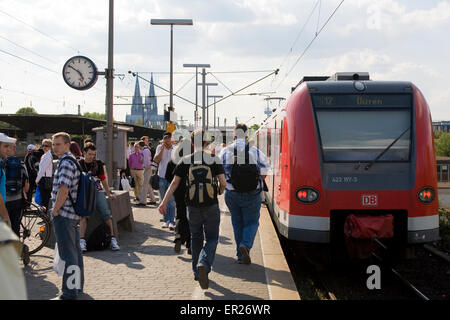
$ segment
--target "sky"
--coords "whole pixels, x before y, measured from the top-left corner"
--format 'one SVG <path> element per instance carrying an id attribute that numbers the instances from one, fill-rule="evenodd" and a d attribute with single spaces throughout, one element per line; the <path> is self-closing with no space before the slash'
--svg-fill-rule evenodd
<path id="1" fill-rule="evenodd" d="M 225 99 L 216 105 L 221 125 L 226 117 L 228 126 L 234 124 L 235 118 L 250 125 L 264 121 L 267 96 L 288 98 L 291 90 L 305 75 L 330 75 L 342 71 L 368 71 L 372 80 L 392 80 L 411 81 L 422 91 L 429 104 L 434 121 L 450 120 L 450 1 L 417 0 L 321 0 L 115 0 L 114 51 L 114 93 L 115 99 L 114 118 L 122 122 L 131 109 L 131 97 L 134 93 L 135 79 L 128 71 L 138 72 L 142 78 L 149 80 L 151 71 L 157 85 L 169 90 L 170 48 L 170 27 L 150 25 L 150 19 L 193 19 L 193 26 L 174 26 L 174 92 L 188 100 L 195 102 L 195 69 L 183 68 L 185 63 L 207 63 L 211 65 L 206 81 L 219 83 L 218 87 L 211 87 L 209 94 L 226 96 L 270 74 L 273 70 L 280 69 L 278 75 L 273 75 L 242 91 L 238 95 Z M 92 59 L 100 70 L 107 68 L 108 32 L 108 0 L 0 0 L 0 113 L 14 113 L 21 107 L 33 107 L 41 114 L 77 114 L 79 104 L 82 112 L 105 112 L 106 80 L 101 75 L 94 87 L 85 91 L 74 90 L 66 85 L 62 77 L 63 64 L 72 56 L 83 55 Z M 192 122 L 195 106 L 175 97 L 174 106 L 179 118 Z M 169 100 L 166 92 L 156 87 L 160 115 Z M 148 95 L 149 83 L 140 78 L 141 95 Z M 270 107 L 278 107 L 276 101 Z M 212 109 L 209 118 L 212 124 Z"/>

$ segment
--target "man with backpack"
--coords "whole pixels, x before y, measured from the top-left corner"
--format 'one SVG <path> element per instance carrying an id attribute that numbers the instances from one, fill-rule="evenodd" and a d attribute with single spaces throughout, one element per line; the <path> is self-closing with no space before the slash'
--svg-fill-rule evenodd
<path id="1" fill-rule="evenodd" d="M 220 213 L 217 196 L 225 190 L 226 183 L 223 166 L 219 158 L 213 156 L 205 150 L 209 143 L 205 136 L 203 130 L 197 129 L 191 133 L 191 142 L 194 147 L 194 153 L 186 156 L 176 165 L 174 177 L 159 207 L 160 213 L 166 214 L 169 201 L 182 179 L 186 178 L 186 199 L 189 225 L 191 233 L 192 267 L 194 275 L 194 279 L 198 280 L 202 289 L 207 289 L 209 286 L 208 274 L 211 270 L 213 264 L 219 236 Z"/>
<path id="2" fill-rule="evenodd" d="M 20 238 L 20 228 L 21 214 L 25 204 L 24 199 L 24 193 L 26 194 L 29 188 L 28 175 L 25 165 L 19 158 L 15 156 L 16 150 L 16 145 L 14 142 L 11 146 L 10 152 L 5 162 L 6 190 L 6 208 L 7 208 L 11 223 L 11 227 L 15 234 Z"/>
<path id="3" fill-rule="evenodd" d="M 59 157 L 58 165 L 54 175 L 52 195 L 52 218 L 56 239 L 58 251 L 60 259 L 64 261 L 64 271 L 62 279 L 62 294 L 58 299 L 65 300 L 75 300 L 80 292 L 82 292 L 84 284 L 84 269 L 82 252 L 80 246 L 80 232 L 79 227 L 80 217 L 76 212 L 71 199 L 77 199 L 81 173 L 77 165 L 76 160 L 70 152 L 70 135 L 64 132 L 60 132 L 53 135 L 52 140 L 54 153 Z"/>
<path id="4" fill-rule="evenodd" d="M 96 209 L 101 213 L 103 220 L 107 225 L 109 229 L 110 241 L 110 248 L 114 251 L 121 250 L 114 235 L 111 213 L 106 196 L 114 200 L 117 198 L 110 192 L 107 178 L 105 173 L 103 161 L 99 160 L 96 160 L 96 146 L 92 143 L 84 144 L 83 153 L 84 158 L 78 161 L 84 173 L 91 173 L 92 177 L 96 180 Z M 84 239 L 87 226 L 87 217 L 82 217 L 80 224 L 80 245 L 82 252 L 87 251 L 87 241 Z"/>
<path id="5" fill-rule="evenodd" d="M 247 126 L 244 124 L 237 124 L 234 130 L 235 142 L 222 150 L 221 156 L 224 166 L 227 183 L 225 194 L 225 201 L 231 213 L 233 229 L 235 238 L 238 263 L 243 264 L 251 264 L 250 252 L 259 226 L 260 209 L 262 201 L 261 192 L 264 187 L 263 180 L 271 168 L 267 163 L 265 155 L 257 148 L 249 145 L 246 141 Z"/>

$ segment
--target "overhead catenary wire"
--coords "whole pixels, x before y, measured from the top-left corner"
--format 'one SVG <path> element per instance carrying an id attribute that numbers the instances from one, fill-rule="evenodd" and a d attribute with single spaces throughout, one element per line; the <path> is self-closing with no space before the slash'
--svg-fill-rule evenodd
<path id="1" fill-rule="evenodd" d="M 49 38 L 54 41 L 56 41 L 62 44 L 68 48 L 79 53 L 81 52 L 77 49 L 70 46 L 66 44 L 62 41 L 40 30 L 24 21 L 0 9 L 0 13 L 1 13 L 25 25 L 35 31 Z"/>
<path id="2" fill-rule="evenodd" d="M 175 93 L 177 94 L 190 82 L 194 79 L 195 79 L 196 76 L 195 73 L 193 77 L 192 77 L 179 88 Z"/>
<path id="3" fill-rule="evenodd" d="M 134 72 L 128 71 L 134 75 L 135 76 L 144 81 L 148 82 L 149 83 L 153 83 L 149 80 L 144 78 L 137 73 L 139 72 Z M 175 96 L 193 105 L 197 105 L 195 103 L 185 98 L 178 95 L 179 94 L 174 93 L 173 96 Z M 153 82 L 154 86 L 155 86 L 169 93 L 170 93 L 170 91 L 158 85 Z M 140 71 L 139 73 L 141 73 Z"/>
<path id="4" fill-rule="evenodd" d="M 57 64 L 57 62 L 42 55 L 36 52 L 21 45 L 1 35 L 0 34 L 0 38 L 11 43 L 16 46 L 41 58 L 53 63 Z"/>
<path id="5" fill-rule="evenodd" d="M 301 59 L 302 59 L 313 43 L 318 37 L 335 14 L 341 6 L 345 0 L 342 0 L 320 29 L 306 47 L 287 73 L 285 75 L 281 82 L 277 86 L 276 90 L 278 90 L 281 85 L 292 71 Z"/>
<path id="6" fill-rule="evenodd" d="M 232 93 L 234 92 L 230 89 L 220 80 L 211 72 L 208 73 L 210 74 L 221 84 L 231 93 Z"/>
<path id="7" fill-rule="evenodd" d="M 319 4 L 320 0 L 317 0 L 317 1 L 311 11 L 307 19 L 303 25 L 299 33 L 297 34 L 296 38 L 281 63 L 278 68 L 281 69 L 283 65 L 286 61 L 289 55 L 292 53 L 295 46 L 298 41 L 303 33 L 313 14 L 316 9 L 318 4 Z"/>
<path id="8" fill-rule="evenodd" d="M 276 69 L 269 74 L 259 79 L 244 87 L 224 97 L 210 105 L 209 105 L 205 108 L 209 108 L 211 105 L 216 104 L 217 104 L 230 97 L 246 89 L 263 80 L 273 75 L 274 74 L 276 75 L 279 71 L 279 69 Z"/>
<path id="9" fill-rule="evenodd" d="M 32 61 L 21 57 L 9 52 L 2 49 L 0 49 L 0 53 L 1 52 L 8 55 L 16 58 L 25 62 L 29 63 L 38 67 L 46 70 L 50 72 L 58 74 L 56 71 L 42 65 L 34 62 Z"/>

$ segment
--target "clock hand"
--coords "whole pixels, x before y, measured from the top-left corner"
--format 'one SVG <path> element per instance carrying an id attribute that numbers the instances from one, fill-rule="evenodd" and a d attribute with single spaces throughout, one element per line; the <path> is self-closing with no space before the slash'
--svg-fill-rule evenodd
<path id="1" fill-rule="evenodd" d="M 73 69 L 74 70 L 80 75 L 81 79 L 79 79 L 83 81 L 84 79 L 84 78 L 81 72 L 70 65 L 68 67 Z"/>

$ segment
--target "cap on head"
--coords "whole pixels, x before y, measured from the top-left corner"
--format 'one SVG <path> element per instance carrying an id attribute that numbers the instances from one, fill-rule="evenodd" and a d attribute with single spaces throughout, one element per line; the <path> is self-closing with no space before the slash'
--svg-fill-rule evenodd
<path id="1" fill-rule="evenodd" d="M 166 132 L 163 134 L 163 138 L 167 137 L 171 138 L 172 137 L 172 133 L 168 132 Z"/>
<path id="2" fill-rule="evenodd" d="M 16 139 L 14 138 L 12 138 L 3 133 L 0 133 L 0 142 L 7 143 L 15 143 L 16 141 Z"/>
<path id="3" fill-rule="evenodd" d="M 32 144 L 29 144 L 27 147 L 27 151 L 31 151 L 36 149 L 36 146 Z"/>

